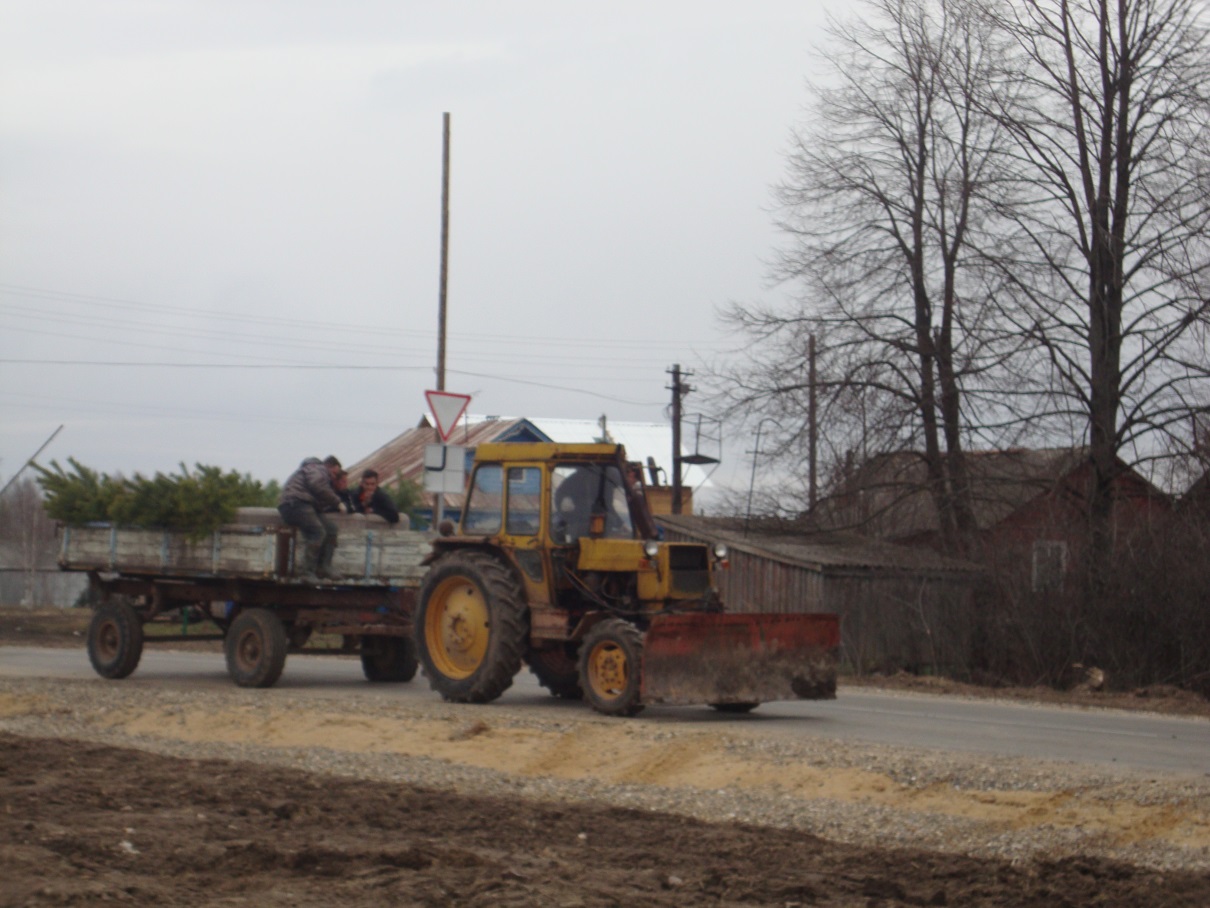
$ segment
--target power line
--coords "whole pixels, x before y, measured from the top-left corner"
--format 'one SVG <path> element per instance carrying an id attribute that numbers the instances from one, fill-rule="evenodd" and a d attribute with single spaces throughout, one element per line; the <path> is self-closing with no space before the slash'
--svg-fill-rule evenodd
<path id="1" fill-rule="evenodd" d="M 149 362 L 130 362 L 65 360 L 0 359 L 0 364 L 29 365 L 115 367 L 140 368 L 285 371 L 359 371 L 363 372 L 380 371 L 396 372 L 407 371 L 431 371 L 431 366 L 335 364 L 241 364 Z M 563 384 L 551 384 L 512 376 L 448 369 L 448 374 L 487 379 L 493 381 L 537 387 L 585 395 L 614 402 L 642 406 L 658 406 L 659 402 L 637 401 Z"/>
<path id="2" fill-rule="evenodd" d="M 286 329 L 312 329 L 326 332 L 370 332 L 377 336 L 405 337 L 428 343 L 435 337 L 435 332 L 428 330 L 413 330 L 385 327 L 380 325 L 364 326 L 304 319 L 261 316 L 166 304 L 150 303 L 120 298 L 61 291 L 0 282 L 0 294 L 30 297 L 63 303 L 131 310 L 142 314 L 190 316 L 210 321 L 221 320 L 271 327 L 276 333 Z M 625 339 L 537 337 L 531 334 L 517 335 L 465 332 L 459 331 L 459 339 L 492 343 L 533 344 L 598 348 L 603 347 L 666 350 L 667 342 L 662 339 L 646 341 L 631 337 Z M 713 346 L 715 342 L 706 342 L 697 346 Z M 127 321 L 118 324 L 128 328 L 132 323 Z M 134 325 L 145 328 L 144 320 Z"/>
<path id="3" fill-rule="evenodd" d="M 37 359 L 5 359 L 0 359 L 0 364 L 14 364 L 58 366 L 143 367 L 178 369 L 310 370 L 317 371 L 331 370 L 338 371 L 431 371 L 431 366 L 375 365 L 343 364 L 292 364 L 236 363 L 198 363 L 126 361 L 49 360 Z"/>

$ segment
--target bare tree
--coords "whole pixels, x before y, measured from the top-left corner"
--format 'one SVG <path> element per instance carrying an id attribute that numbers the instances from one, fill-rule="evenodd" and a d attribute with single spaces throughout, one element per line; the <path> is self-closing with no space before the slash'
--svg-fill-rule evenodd
<path id="1" fill-rule="evenodd" d="M 983 323 L 992 311 L 986 304 L 1000 275 L 984 267 L 972 250 L 996 229 L 1007 186 L 998 120 L 986 115 L 986 100 L 977 96 L 1000 61 L 997 31 L 960 0 L 870 0 L 861 18 L 852 25 L 831 21 L 826 55 L 831 82 L 815 86 L 816 100 L 788 155 L 788 176 L 778 188 L 779 222 L 789 241 L 775 265 L 775 277 L 803 288 L 796 312 L 734 306 L 725 316 L 760 346 L 760 353 L 729 373 L 732 405 L 788 417 L 802 412 L 807 391 L 802 353 L 808 333 L 818 336 L 824 421 L 832 445 L 844 438 L 851 449 L 922 448 L 928 484 L 947 549 L 961 552 L 973 537 L 974 522 L 964 461 L 968 419 L 964 400 L 1009 355 Z M 1002 399 L 980 407 L 988 415 L 1002 405 Z"/>
<path id="2" fill-rule="evenodd" d="M 1089 495 L 1088 579 L 1093 591 L 1104 581 L 1112 555 L 1112 489 L 1123 463 L 1161 450 L 1158 434 L 1182 431 L 1204 390 L 1206 375 L 1207 280 L 1210 270 L 1210 136 L 1207 132 L 1210 92 L 1210 58 L 1196 0 L 1022 0 L 1007 10 L 992 11 L 992 21 L 1015 41 L 1018 50 L 998 76 L 995 112 L 1025 173 L 1028 198 L 1018 200 L 1008 213 L 1029 243 L 1028 257 L 1000 256 L 996 259 L 1013 289 L 1013 305 L 1003 308 L 1021 336 L 1047 353 L 1053 382 L 1049 413 L 1084 419 L 1094 476 Z"/>

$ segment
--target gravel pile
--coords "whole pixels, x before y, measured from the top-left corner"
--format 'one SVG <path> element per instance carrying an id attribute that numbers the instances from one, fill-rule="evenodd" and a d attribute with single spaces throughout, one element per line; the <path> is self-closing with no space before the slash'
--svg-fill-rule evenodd
<path id="1" fill-rule="evenodd" d="M 127 747 L 183 758 L 211 758 L 287 766 L 311 772 L 508 798 L 521 797 L 568 802 L 589 801 L 648 811 L 663 811 L 710 820 L 797 829 L 841 842 L 885 848 L 911 847 L 1012 860 L 1094 854 L 1156 869 L 1210 870 L 1207 824 L 1210 813 L 1210 776 L 1197 778 L 1111 772 L 1073 764 L 1050 764 L 812 739 L 800 741 L 738 736 L 733 726 L 726 731 L 729 752 L 746 761 L 772 767 L 810 766 L 877 773 L 911 790 L 1000 793 L 1019 792 L 1052 793 L 1081 803 L 1160 808 L 1177 828 L 1181 817 L 1195 817 L 1200 824 L 1191 834 L 1159 836 L 1141 831 L 1131 842 L 1092 823 L 996 823 L 857 799 L 796 797 L 765 788 L 709 789 L 511 774 L 440 759 L 348 751 L 333 747 L 276 747 L 253 743 L 189 742 L 162 735 L 136 735 L 105 726 L 107 714 L 164 711 L 280 715 L 286 704 L 261 692 L 240 690 L 187 692 L 114 683 L 0 679 L 0 730 L 33 737 L 63 737 Z M 583 719 L 550 721 L 534 716 L 534 711 L 501 706 L 471 707 L 446 704 L 384 706 L 381 700 L 309 698 L 305 692 L 292 691 L 289 708 L 364 719 L 447 722 L 452 736 L 488 721 L 492 729 L 514 729 L 566 735 L 593 722 L 617 729 L 621 723 L 585 711 Z M 688 731 L 680 727 L 635 724 L 631 729 L 645 741 L 664 740 L 673 743 Z"/>

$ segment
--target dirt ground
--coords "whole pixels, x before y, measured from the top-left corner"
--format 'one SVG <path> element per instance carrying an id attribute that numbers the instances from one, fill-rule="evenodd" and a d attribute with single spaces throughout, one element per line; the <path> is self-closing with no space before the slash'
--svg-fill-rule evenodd
<path id="1" fill-rule="evenodd" d="M 24 737 L 0 733 L 0 907 L 69 905 L 246 906 L 525 906 L 715 905 L 738 906 L 1210 906 L 1210 874 L 1156 871 L 1094 857 L 1011 862 L 916 850 L 875 849 L 832 842 L 805 833 L 617 808 L 471 796 L 389 782 L 357 780 L 244 762 L 182 759 L 68 739 Z M 82 645 L 87 612 L 49 612 L 42 619 L 28 612 L 0 609 L 0 644 Z M 1176 705 L 1175 712 L 1191 712 L 1180 696 L 1127 698 Z M 901 677 L 897 684 L 939 690 L 937 683 Z"/>
<path id="2" fill-rule="evenodd" d="M 1026 866 L 915 851 L 878 851 L 838 845 L 806 834 L 583 805 L 567 809 L 520 800 L 481 799 L 382 783 L 368 784 L 243 763 L 172 759 L 135 751 L 74 742 L 0 735 L 0 906 L 31 906 L 112 904 L 174 906 L 447 906 L 613 906 L 617 905 L 938 906 L 1199 906 L 1210 904 L 1210 879 L 1204 874 L 1158 873 L 1093 859 L 1032 863 Z"/>

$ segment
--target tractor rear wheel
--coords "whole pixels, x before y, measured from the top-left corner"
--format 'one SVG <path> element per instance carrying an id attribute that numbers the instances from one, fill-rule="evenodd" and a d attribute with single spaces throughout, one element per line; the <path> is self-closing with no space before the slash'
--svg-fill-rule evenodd
<path id="1" fill-rule="evenodd" d="M 583 691 L 579 679 L 578 665 L 574 650 L 570 653 L 567 646 L 558 646 L 529 650 L 525 657 L 531 673 L 535 675 L 541 686 L 545 687 L 553 696 L 561 699 L 576 700 L 582 699 Z"/>
<path id="2" fill-rule="evenodd" d="M 421 587 L 416 622 L 419 658 L 431 687 L 447 701 L 483 703 L 496 699 L 507 689 L 520 669 L 528 635 L 528 613 L 521 585 L 508 567 L 492 555 L 477 551 L 458 551 L 443 556 L 428 572 Z"/>
<path id="3" fill-rule="evenodd" d="M 600 621 L 587 633 L 580 648 L 579 673 L 585 699 L 596 711 L 613 716 L 632 716 L 644 709 L 640 699 L 643 634 L 636 626 L 624 620 L 613 618 Z"/>
<path id="4" fill-rule="evenodd" d="M 141 618 L 132 606 L 124 602 L 105 602 L 96 608 L 88 630 L 87 645 L 90 662 L 100 676 L 109 679 L 120 679 L 128 677 L 139 664 L 144 643 L 144 632 Z"/>
<path id="5" fill-rule="evenodd" d="M 228 673 L 237 686 L 249 688 L 269 688 L 280 678 L 287 657 L 288 641 L 286 629 L 278 616 L 266 608 L 251 608 L 243 611 L 235 618 L 226 633 L 224 644 Z"/>
<path id="6" fill-rule="evenodd" d="M 418 666 L 415 645 L 411 639 L 403 637 L 375 636 L 369 635 L 361 637 L 361 646 L 360 657 L 364 675 L 368 681 L 387 683 L 411 681 L 415 676 Z"/>

